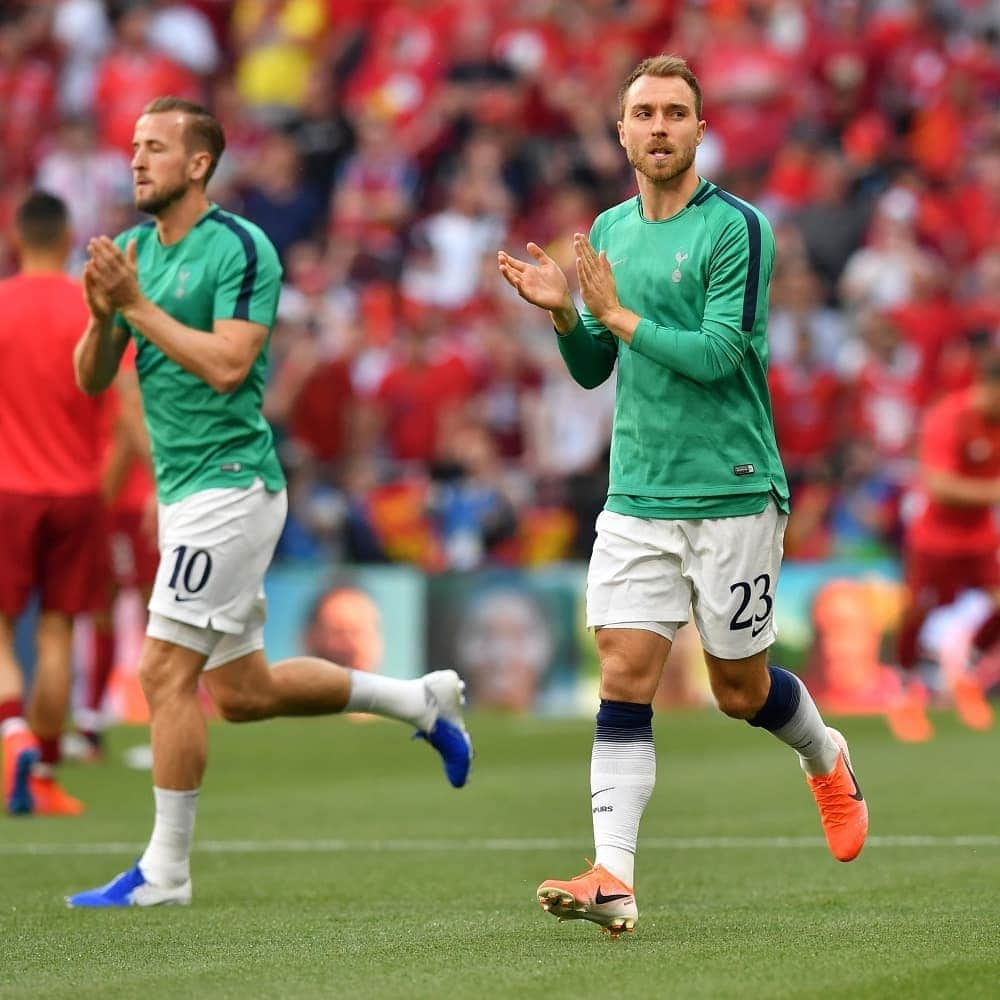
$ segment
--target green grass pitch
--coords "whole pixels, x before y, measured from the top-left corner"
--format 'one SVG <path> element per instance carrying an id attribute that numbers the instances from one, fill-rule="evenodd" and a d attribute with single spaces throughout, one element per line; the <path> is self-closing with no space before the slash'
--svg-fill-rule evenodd
<path id="1" fill-rule="evenodd" d="M 654 723 L 659 757 L 659 781 L 643 825 L 636 875 L 640 920 L 635 934 L 614 943 L 585 921 L 559 924 L 533 901 L 538 881 L 577 874 L 590 850 L 588 769 L 592 722 L 472 717 L 478 755 L 470 786 L 458 792 L 446 785 L 434 753 L 397 724 L 332 719 L 211 727 L 211 764 L 199 807 L 192 907 L 121 911 L 69 911 L 62 895 L 105 881 L 132 862 L 148 834 L 152 811 L 149 775 L 122 767 L 120 752 L 147 737 L 142 729 L 114 731 L 108 764 L 64 768 L 65 785 L 89 804 L 83 819 L 0 819 L 0 998 L 423 998 L 636 997 L 663 998 L 1000 998 L 1000 732 L 974 735 L 939 715 L 937 739 L 919 747 L 893 743 L 877 718 L 843 722 L 872 815 L 872 839 L 856 863 L 837 864 L 822 845 L 815 809 L 792 752 L 760 732 L 710 712 L 658 715 Z"/>

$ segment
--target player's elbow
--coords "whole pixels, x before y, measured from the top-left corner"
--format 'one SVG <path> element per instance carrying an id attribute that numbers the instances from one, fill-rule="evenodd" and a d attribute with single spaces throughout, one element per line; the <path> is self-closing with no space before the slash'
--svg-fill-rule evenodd
<path id="1" fill-rule="evenodd" d="M 574 381 L 583 388 L 589 390 L 597 388 L 605 382 L 610 374 L 610 370 L 606 372 L 587 370 L 584 371 L 576 370 L 571 372 Z"/>
<path id="2" fill-rule="evenodd" d="M 86 373 L 77 368 L 75 372 L 75 378 L 78 388 L 86 395 L 92 397 L 97 396 L 109 387 L 111 380 L 103 380 L 93 373 Z"/>
<path id="3" fill-rule="evenodd" d="M 224 395 L 232 394 L 242 385 L 246 378 L 249 369 L 242 366 L 226 366 L 215 372 L 209 382 L 210 386 L 217 392 Z"/>

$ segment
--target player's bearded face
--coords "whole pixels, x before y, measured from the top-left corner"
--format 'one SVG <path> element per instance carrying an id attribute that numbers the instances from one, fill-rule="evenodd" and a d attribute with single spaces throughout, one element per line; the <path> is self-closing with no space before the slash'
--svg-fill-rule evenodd
<path id="1" fill-rule="evenodd" d="M 654 182 L 662 183 L 671 180 L 687 171 L 694 163 L 697 144 L 695 140 L 665 142 L 657 139 L 649 140 L 644 137 L 626 141 L 626 155 L 631 166 Z"/>
<path id="2" fill-rule="evenodd" d="M 133 154 L 132 163 L 135 207 L 139 210 L 157 217 L 185 196 L 192 184 L 189 173 L 191 155 L 185 144 L 184 115 L 170 112 L 142 115 L 137 122 L 133 140 Z"/>
<path id="3" fill-rule="evenodd" d="M 155 216 L 160 214 L 184 196 L 190 186 L 190 182 L 184 177 L 179 179 L 158 184 L 151 181 L 139 183 L 137 178 L 135 190 L 135 206 L 138 210 Z"/>
<path id="4" fill-rule="evenodd" d="M 666 183 L 690 170 L 694 162 L 697 146 L 703 133 L 703 126 L 695 113 L 694 95 L 687 83 L 680 78 L 641 76 L 630 87 L 619 129 L 620 139 L 630 164 L 637 172 L 657 184 Z"/>

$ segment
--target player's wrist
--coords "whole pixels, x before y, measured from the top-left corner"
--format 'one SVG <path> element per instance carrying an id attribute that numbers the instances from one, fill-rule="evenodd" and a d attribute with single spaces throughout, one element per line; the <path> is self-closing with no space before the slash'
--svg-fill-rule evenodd
<path id="1" fill-rule="evenodd" d="M 637 314 L 619 304 L 617 304 L 604 312 L 600 318 L 600 322 L 614 335 L 629 343 L 642 319 Z"/>
<path id="2" fill-rule="evenodd" d="M 550 310 L 550 314 L 554 328 L 559 335 L 565 335 L 570 333 L 576 326 L 579 321 L 579 317 L 575 305 L 571 303 L 554 310 Z"/>

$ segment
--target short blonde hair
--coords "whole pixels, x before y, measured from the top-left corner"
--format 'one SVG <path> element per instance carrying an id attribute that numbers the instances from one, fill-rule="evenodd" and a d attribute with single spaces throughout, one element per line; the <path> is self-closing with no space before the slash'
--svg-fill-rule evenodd
<path id="1" fill-rule="evenodd" d="M 657 77 L 677 77 L 685 81 L 691 89 L 695 98 L 695 115 L 700 121 L 702 114 L 702 92 L 697 78 L 683 58 L 670 54 L 662 54 L 644 59 L 629 74 L 619 92 L 619 118 L 624 118 L 626 97 L 629 89 L 636 79 L 645 75 Z"/>

